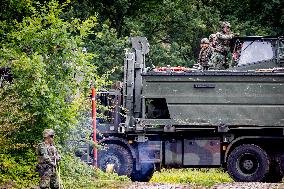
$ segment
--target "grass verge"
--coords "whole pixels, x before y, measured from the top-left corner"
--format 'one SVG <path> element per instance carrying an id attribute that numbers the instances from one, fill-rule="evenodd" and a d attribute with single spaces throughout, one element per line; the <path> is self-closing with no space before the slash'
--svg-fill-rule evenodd
<path id="1" fill-rule="evenodd" d="M 210 187 L 214 185 L 214 184 L 226 182 L 233 182 L 233 180 L 227 173 L 220 169 L 216 169 L 210 168 L 212 169 L 163 169 L 159 172 L 155 172 L 150 182 L 154 182 L 173 183 L 187 184 L 191 183 Z"/>

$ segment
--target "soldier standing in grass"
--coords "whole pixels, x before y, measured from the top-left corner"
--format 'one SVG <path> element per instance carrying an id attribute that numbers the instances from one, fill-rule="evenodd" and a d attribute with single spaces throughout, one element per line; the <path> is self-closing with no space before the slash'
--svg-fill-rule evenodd
<path id="1" fill-rule="evenodd" d="M 54 130 L 50 129 L 45 129 L 43 132 L 44 141 L 38 144 L 37 149 L 37 154 L 38 164 L 35 171 L 39 172 L 41 178 L 40 179 L 39 187 L 42 189 L 50 189 L 48 188 L 55 189 L 59 189 L 60 185 L 59 183 L 59 179 L 56 170 L 57 163 L 61 158 L 57 151 L 57 150 L 54 145 L 54 134 L 55 136 Z"/>
<path id="2" fill-rule="evenodd" d="M 198 64 L 201 68 L 201 70 L 208 70 L 209 66 L 209 64 L 208 63 L 212 54 L 212 50 L 209 46 L 209 40 L 207 38 L 203 38 L 201 41 L 200 48 L 201 46 L 200 54 L 199 52 Z"/>
<path id="3" fill-rule="evenodd" d="M 213 66 L 213 69 L 221 70 L 226 69 L 229 67 L 229 63 L 226 60 L 226 58 L 228 54 L 230 51 L 230 41 L 234 36 L 234 35 L 230 30 L 231 25 L 230 24 L 229 22 L 222 22 L 221 27 L 221 31 L 216 33 L 216 46 L 214 49 L 213 55 L 212 56 L 210 62 L 209 61 L 210 66 Z"/>

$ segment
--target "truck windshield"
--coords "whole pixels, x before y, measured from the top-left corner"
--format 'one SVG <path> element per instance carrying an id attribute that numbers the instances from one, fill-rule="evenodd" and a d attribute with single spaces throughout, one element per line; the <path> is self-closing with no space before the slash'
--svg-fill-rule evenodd
<path id="1" fill-rule="evenodd" d="M 284 41 L 280 41 L 279 44 L 279 52 L 278 53 L 280 54 L 278 55 L 280 59 L 284 59 Z"/>
<path id="2" fill-rule="evenodd" d="M 114 124 L 114 115 L 113 117 L 115 110 L 115 104 L 116 106 L 115 99 L 115 95 L 111 95 L 107 93 L 102 93 L 98 95 L 97 96 L 98 106 L 99 110 L 97 110 L 98 115 L 97 116 L 97 121 L 100 123 L 110 124 Z"/>
<path id="3" fill-rule="evenodd" d="M 241 53 L 239 58 L 238 65 L 242 65 L 246 64 L 260 61 L 269 60 L 273 58 L 273 49 L 271 43 L 267 41 L 244 41 L 241 48 Z"/>

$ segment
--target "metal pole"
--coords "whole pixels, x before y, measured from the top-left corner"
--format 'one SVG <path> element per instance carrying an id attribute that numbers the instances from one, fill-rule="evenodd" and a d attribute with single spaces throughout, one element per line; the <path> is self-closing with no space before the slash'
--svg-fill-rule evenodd
<path id="1" fill-rule="evenodd" d="M 92 86 L 92 113 L 92 117 L 93 133 L 93 142 L 96 143 L 97 143 L 96 134 L 96 92 L 94 87 Z M 93 166 L 96 167 L 97 167 L 97 150 L 95 146 L 93 148 L 93 159 L 94 157 Z"/>

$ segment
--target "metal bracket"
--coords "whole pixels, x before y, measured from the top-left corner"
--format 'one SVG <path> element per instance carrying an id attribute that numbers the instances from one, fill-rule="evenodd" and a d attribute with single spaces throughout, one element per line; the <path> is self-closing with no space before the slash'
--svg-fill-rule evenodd
<path id="1" fill-rule="evenodd" d="M 131 61 L 134 60 L 135 55 L 133 54 L 135 53 L 127 53 L 126 55 L 126 59 L 127 61 Z"/>
<path id="2" fill-rule="evenodd" d="M 143 143 L 148 141 L 148 137 L 145 137 L 145 135 L 137 135 L 139 136 L 135 137 L 135 141 L 138 142 Z"/>
<path id="3" fill-rule="evenodd" d="M 232 142 L 234 139 L 234 135 L 232 134 L 224 134 L 223 137 L 223 142 L 228 143 Z"/>
<path id="4" fill-rule="evenodd" d="M 125 133 L 125 123 L 120 123 L 118 127 L 118 133 Z"/>
<path id="5" fill-rule="evenodd" d="M 222 124 L 218 126 L 218 132 L 221 133 L 225 133 L 229 131 L 230 130 L 228 126 L 223 124 Z"/>
<path id="6" fill-rule="evenodd" d="M 164 132 L 175 132 L 176 130 L 176 128 L 174 126 L 170 125 L 165 125 L 164 128 Z"/>

